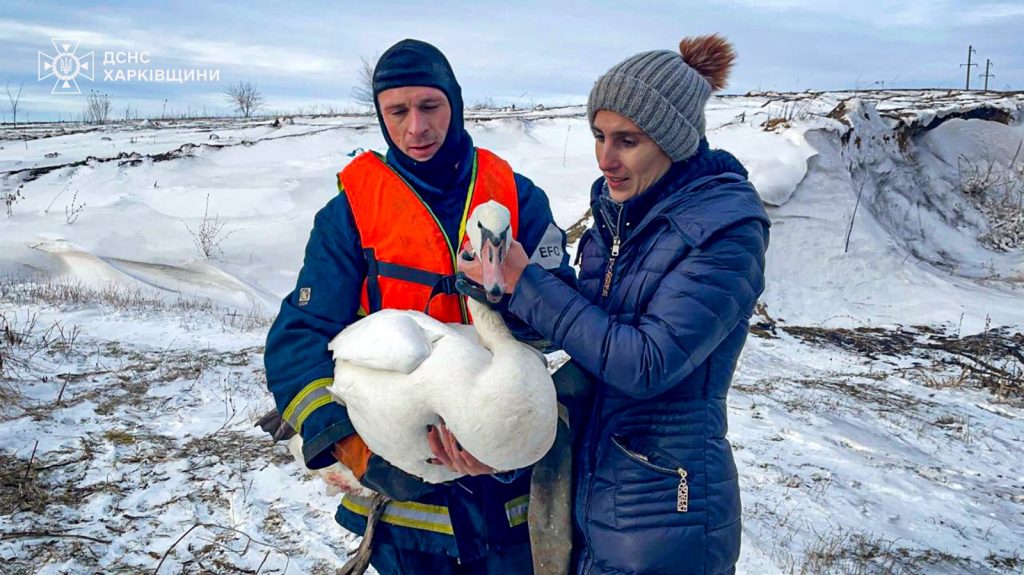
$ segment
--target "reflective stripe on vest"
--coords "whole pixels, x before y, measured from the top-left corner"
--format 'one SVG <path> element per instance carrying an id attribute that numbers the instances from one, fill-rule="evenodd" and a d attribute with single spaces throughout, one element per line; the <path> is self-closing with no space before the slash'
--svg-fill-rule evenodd
<path id="1" fill-rule="evenodd" d="M 454 288 L 456 256 L 466 238 L 465 229 L 467 219 L 472 210 L 486 201 L 494 200 L 509 208 L 513 238 L 518 232 L 518 198 L 513 171 L 506 162 L 487 150 L 476 149 L 473 159 L 472 175 L 464 205 L 459 232 L 460 245 L 451 245 L 440 221 L 413 188 L 377 154 L 369 152 L 360 155 L 338 174 L 338 189 L 347 195 L 367 263 L 367 275 L 361 294 L 362 309 L 368 313 L 384 309 L 405 309 L 423 311 L 441 321 L 470 323 L 464 300 Z"/>
<path id="2" fill-rule="evenodd" d="M 425 530 L 448 535 L 454 535 L 448 509 L 444 506 L 410 502 L 391 501 L 380 519 L 388 524 Z M 526 494 L 506 502 L 504 506 L 510 528 L 527 523 L 530 495 Z M 349 493 L 342 498 L 342 506 L 351 511 L 366 517 L 372 504 L 369 498 Z"/>
<path id="3" fill-rule="evenodd" d="M 515 527 L 527 522 L 528 518 L 529 498 L 529 493 L 516 498 L 506 503 L 505 508 L 506 515 L 510 527 Z"/>
<path id="4" fill-rule="evenodd" d="M 453 529 L 447 507 L 413 502 L 390 501 L 380 519 L 386 523 L 404 527 L 420 529 L 448 535 L 454 535 Z M 344 508 L 361 515 L 367 516 L 371 505 L 370 499 L 349 493 L 344 495 L 341 503 Z"/>

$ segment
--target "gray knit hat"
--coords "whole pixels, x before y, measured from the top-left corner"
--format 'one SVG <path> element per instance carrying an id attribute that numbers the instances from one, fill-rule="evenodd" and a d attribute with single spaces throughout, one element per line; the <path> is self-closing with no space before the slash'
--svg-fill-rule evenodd
<path id="1" fill-rule="evenodd" d="M 705 107 L 713 90 L 721 88 L 734 58 L 731 46 L 717 35 L 685 39 L 681 44 L 681 53 L 666 50 L 650 51 L 634 55 L 614 66 L 594 84 L 588 99 L 588 115 L 591 125 L 598 110 L 607 110 L 620 114 L 633 122 L 657 143 L 660 148 L 675 162 L 686 159 L 695 153 L 705 133 Z"/>

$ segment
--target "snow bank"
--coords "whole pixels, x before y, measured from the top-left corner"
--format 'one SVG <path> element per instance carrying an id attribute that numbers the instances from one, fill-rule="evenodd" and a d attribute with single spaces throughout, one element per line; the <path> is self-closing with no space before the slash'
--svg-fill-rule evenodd
<path id="1" fill-rule="evenodd" d="M 110 541 L 84 553 L 72 542 L 21 538 L 0 544 L 0 559 L 41 558 L 31 566 L 41 572 L 134 572 L 151 569 L 171 544 L 196 522 L 228 526 L 271 546 L 249 543 L 239 533 L 207 526 L 191 533 L 167 559 L 179 570 L 197 561 L 289 573 L 336 569 L 355 542 L 330 520 L 336 503 L 250 426 L 268 406 L 260 347 L 278 300 L 293 288 L 315 212 L 337 194 L 334 176 L 358 149 L 383 149 L 384 142 L 372 117 L 294 118 L 292 122 L 201 121 L 72 129 L 38 126 L 0 135 L 2 191 L 22 194 L 0 227 L 0 292 L 7 321 L 37 317 L 39 350 L 18 382 L 27 403 L 0 413 L 0 431 L 7 439 L 0 454 L 22 471 L 37 438 L 37 460 L 50 466 L 89 453 L 89 464 L 56 466 L 37 479 L 57 494 L 65 488 L 85 490 L 42 511 L 0 516 L 0 530 L 24 530 L 27 520 Z M 707 112 L 711 145 L 731 150 L 746 164 L 773 221 L 766 287 L 756 321 L 779 328 L 777 338 L 752 337 L 741 361 L 728 409 L 743 489 L 745 538 L 740 573 L 797 573 L 816 549 L 887 549 L 926 573 L 993 572 L 1022 555 L 1020 473 L 1011 454 L 1021 451 L 1022 409 L 978 389 L 959 387 L 949 365 L 907 356 L 862 356 L 800 341 L 785 326 L 908 329 L 910 325 L 963 336 L 1001 325 L 1020 332 L 1024 323 L 1022 253 L 994 251 L 979 241 L 989 222 L 958 190 L 958 161 L 1010 163 L 1022 135 L 1020 95 L 887 91 L 866 93 L 759 94 L 713 99 Z M 556 220 L 565 228 L 586 220 L 590 184 L 599 176 L 582 107 L 531 111 L 472 111 L 466 126 L 478 144 L 494 150 L 547 191 Z M 165 298 L 122 306 L 92 295 L 73 305 L 53 297 L 62 283 L 140 291 Z M 211 257 L 200 254 L 193 231 L 214 230 Z M 54 285 L 11 287 L 28 278 L 42 278 Z M 210 306 L 179 303 L 179 296 L 209 300 Z M 78 338 L 68 350 L 69 326 Z"/>

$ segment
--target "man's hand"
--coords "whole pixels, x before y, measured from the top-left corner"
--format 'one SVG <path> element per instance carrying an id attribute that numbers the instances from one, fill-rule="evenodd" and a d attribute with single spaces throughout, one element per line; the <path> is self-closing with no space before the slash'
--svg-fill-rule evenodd
<path id="1" fill-rule="evenodd" d="M 438 465 L 446 465 L 450 470 L 472 476 L 494 474 L 496 470 L 482 463 L 462 448 L 456 438 L 446 427 L 443 422 L 437 426 L 428 426 L 428 442 L 435 458 L 429 462 Z"/>

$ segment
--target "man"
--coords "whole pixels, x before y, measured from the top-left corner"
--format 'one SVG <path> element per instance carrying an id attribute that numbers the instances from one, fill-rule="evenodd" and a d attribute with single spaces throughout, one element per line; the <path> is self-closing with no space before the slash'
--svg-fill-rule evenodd
<path id="1" fill-rule="evenodd" d="M 532 569 L 526 522 L 530 483 L 529 472 L 496 474 L 460 448 L 456 439 L 443 427 L 424 430 L 436 457 L 431 462 L 468 474 L 460 480 L 443 485 L 427 485 L 369 452 L 354 430 L 344 407 L 332 401 L 325 388 L 332 382 L 333 362 L 326 343 L 360 316 L 385 308 L 425 310 L 440 321 L 469 323 L 465 303 L 454 288 L 455 258 L 464 238 L 465 219 L 473 207 L 492 198 L 508 206 L 518 227 L 516 235 L 533 261 L 570 283 L 576 282 L 564 249 L 565 235 L 554 223 L 545 194 L 492 153 L 476 149 L 464 127 L 461 89 L 445 56 L 431 44 L 405 39 L 389 49 L 379 60 L 372 79 L 376 111 L 388 148 L 385 158 L 369 152 L 357 157 L 338 175 L 339 193 L 316 216 L 295 291 L 282 302 L 281 311 L 268 336 L 265 360 L 269 387 L 285 420 L 302 435 L 304 460 L 311 470 L 326 467 L 337 459 L 351 469 L 363 484 L 394 499 L 376 530 L 371 562 L 380 573 L 530 573 Z M 369 501 L 347 494 L 337 512 L 336 520 L 350 531 L 363 534 Z M 531 331 L 520 320 L 506 313 L 506 321 L 517 335 Z"/>

